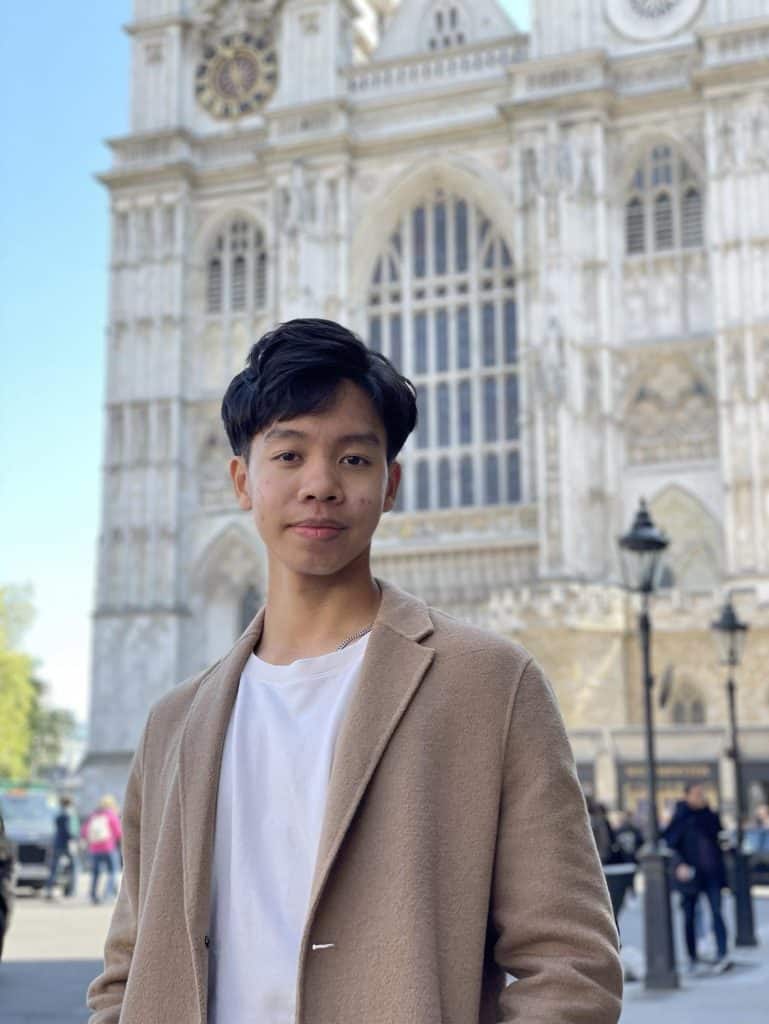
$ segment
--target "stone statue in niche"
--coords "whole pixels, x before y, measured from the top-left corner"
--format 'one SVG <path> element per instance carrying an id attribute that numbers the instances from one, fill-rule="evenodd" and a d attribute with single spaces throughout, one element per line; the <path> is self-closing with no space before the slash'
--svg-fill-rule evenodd
<path id="1" fill-rule="evenodd" d="M 582 151 L 581 156 L 581 164 L 579 180 L 577 188 L 577 194 L 580 200 L 584 202 L 594 199 L 596 194 L 596 187 L 593 169 L 593 157 L 591 147 L 585 146 Z"/>
<path id="2" fill-rule="evenodd" d="M 586 353 L 584 357 L 584 387 L 585 415 L 593 417 L 600 415 L 602 403 L 601 398 L 601 372 L 598 353 Z"/>
<path id="3" fill-rule="evenodd" d="M 228 470 L 229 451 L 220 428 L 211 426 L 207 433 L 200 449 L 198 458 L 200 503 L 203 508 L 216 508 L 226 506 L 231 499 L 231 486 Z"/>
<path id="4" fill-rule="evenodd" d="M 560 322 L 556 316 L 550 316 L 540 352 L 537 366 L 538 388 L 540 392 L 551 404 L 560 405 L 565 398 L 566 382 L 566 350 L 563 332 Z"/>
<path id="5" fill-rule="evenodd" d="M 717 146 L 719 158 L 719 170 L 724 171 L 730 171 L 736 164 L 736 131 L 733 121 L 733 114 L 731 110 L 726 110 L 723 114 L 717 132 L 718 139 Z"/>
<path id="6" fill-rule="evenodd" d="M 524 200 L 531 198 L 533 194 L 539 190 L 539 178 L 536 148 L 532 147 L 528 147 L 523 151 L 521 168 L 522 188 Z"/>
<path id="7" fill-rule="evenodd" d="M 554 241 L 558 239 L 560 232 L 560 198 L 563 192 L 571 186 L 573 175 L 571 147 L 567 140 L 560 141 L 546 145 L 544 153 L 544 173 L 542 187 L 546 204 L 546 224 L 548 238 Z"/>
<path id="8" fill-rule="evenodd" d="M 769 110 L 767 106 L 769 99 L 763 97 L 763 102 L 751 111 L 749 117 L 749 133 L 751 153 L 751 160 L 757 168 L 769 168 L 769 129 L 767 123 L 769 119 Z"/>
<path id="9" fill-rule="evenodd" d="M 726 340 L 726 367 L 729 384 L 728 391 L 731 398 L 743 401 L 747 398 L 747 392 L 745 380 L 745 368 L 743 354 L 743 345 L 741 337 L 736 335 Z"/>

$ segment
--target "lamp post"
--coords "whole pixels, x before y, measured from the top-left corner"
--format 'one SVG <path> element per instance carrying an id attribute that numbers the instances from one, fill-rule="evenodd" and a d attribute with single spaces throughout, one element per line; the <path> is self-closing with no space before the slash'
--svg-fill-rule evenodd
<path id="1" fill-rule="evenodd" d="M 738 742 L 736 714 L 736 690 L 733 671 L 739 666 L 747 635 L 748 625 L 740 621 L 729 598 L 721 611 L 720 618 L 711 624 L 719 649 L 721 664 L 728 666 L 727 689 L 730 722 L 731 744 L 730 754 L 734 764 L 735 806 L 737 823 L 734 856 L 734 885 L 736 934 L 735 945 L 743 947 L 757 946 L 754 926 L 754 918 L 749 875 L 749 861 L 743 849 L 744 836 L 743 825 L 745 814 L 742 766 Z"/>
<path id="2" fill-rule="evenodd" d="M 624 583 L 628 591 L 641 594 L 642 606 L 639 618 L 639 632 L 641 648 L 644 692 L 648 810 L 646 842 L 639 855 L 645 880 L 644 920 L 646 965 L 645 988 L 656 990 L 670 990 L 678 987 L 673 936 L 668 862 L 670 856 L 660 844 L 659 825 L 656 800 L 656 769 L 652 697 L 654 680 L 651 669 L 651 622 L 649 612 L 649 599 L 658 585 L 661 569 L 661 558 L 670 541 L 653 523 L 645 503 L 642 499 L 631 530 L 619 539 L 620 557 Z"/>

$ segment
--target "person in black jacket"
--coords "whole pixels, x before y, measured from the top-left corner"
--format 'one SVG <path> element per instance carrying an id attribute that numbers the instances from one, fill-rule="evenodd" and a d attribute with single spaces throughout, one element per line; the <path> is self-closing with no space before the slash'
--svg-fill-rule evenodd
<path id="1" fill-rule="evenodd" d="M 681 893 L 685 924 L 685 934 L 691 972 L 696 973 L 699 963 L 696 945 L 695 915 L 698 899 L 702 893 L 706 896 L 710 905 L 718 955 L 714 970 L 719 974 L 732 966 L 727 954 L 727 933 L 721 909 L 721 892 L 726 883 L 723 855 L 717 839 L 722 828 L 719 816 L 708 806 L 703 786 L 698 783 L 689 783 L 685 788 L 685 799 L 677 803 L 673 817 L 662 835 L 674 854 L 674 867 L 676 883 Z"/>

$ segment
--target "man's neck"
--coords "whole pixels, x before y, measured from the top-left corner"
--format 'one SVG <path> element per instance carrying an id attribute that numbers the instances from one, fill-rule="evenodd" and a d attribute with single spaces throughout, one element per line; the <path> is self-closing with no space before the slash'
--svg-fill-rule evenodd
<path id="1" fill-rule="evenodd" d="M 349 639 L 372 625 L 379 609 L 382 594 L 370 572 L 358 579 L 329 581 L 317 577 L 285 578 L 275 581 L 275 575 L 271 574 L 262 635 L 255 651 L 261 659 L 275 665 L 289 664 L 297 660 L 333 652 Z"/>

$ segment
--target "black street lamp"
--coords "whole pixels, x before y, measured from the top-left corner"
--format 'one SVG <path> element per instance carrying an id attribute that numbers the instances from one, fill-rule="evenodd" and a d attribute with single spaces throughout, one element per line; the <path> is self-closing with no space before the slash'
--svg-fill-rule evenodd
<path id="1" fill-rule="evenodd" d="M 745 814 L 742 766 L 738 743 L 736 712 L 736 690 L 733 671 L 739 666 L 747 637 L 748 625 L 740 621 L 729 598 L 723 608 L 719 619 L 711 624 L 719 649 L 721 664 L 728 666 L 727 685 L 731 738 L 731 748 L 729 752 L 734 764 L 735 803 L 737 824 L 734 857 L 734 885 L 736 934 L 735 945 L 742 947 L 752 947 L 757 945 L 754 927 L 754 917 L 750 885 L 749 860 L 743 849 L 744 841 L 743 823 Z"/>
<path id="2" fill-rule="evenodd" d="M 653 524 L 645 502 L 642 500 L 631 530 L 618 540 L 624 584 L 627 589 L 641 595 L 642 603 L 639 625 L 643 670 L 645 720 L 648 811 L 646 842 L 639 855 L 645 880 L 644 920 L 646 965 L 645 988 L 656 990 L 670 990 L 678 987 L 672 924 L 669 871 L 669 855 L 660 840 L 656 795 L 656 769 L 652 697 L 654 680 L 651 669 L 651 623 L 649 613 L 649 599 L 658 585 L 661 573 L 663 553 L 669 545 L 669 538 Z"/>

